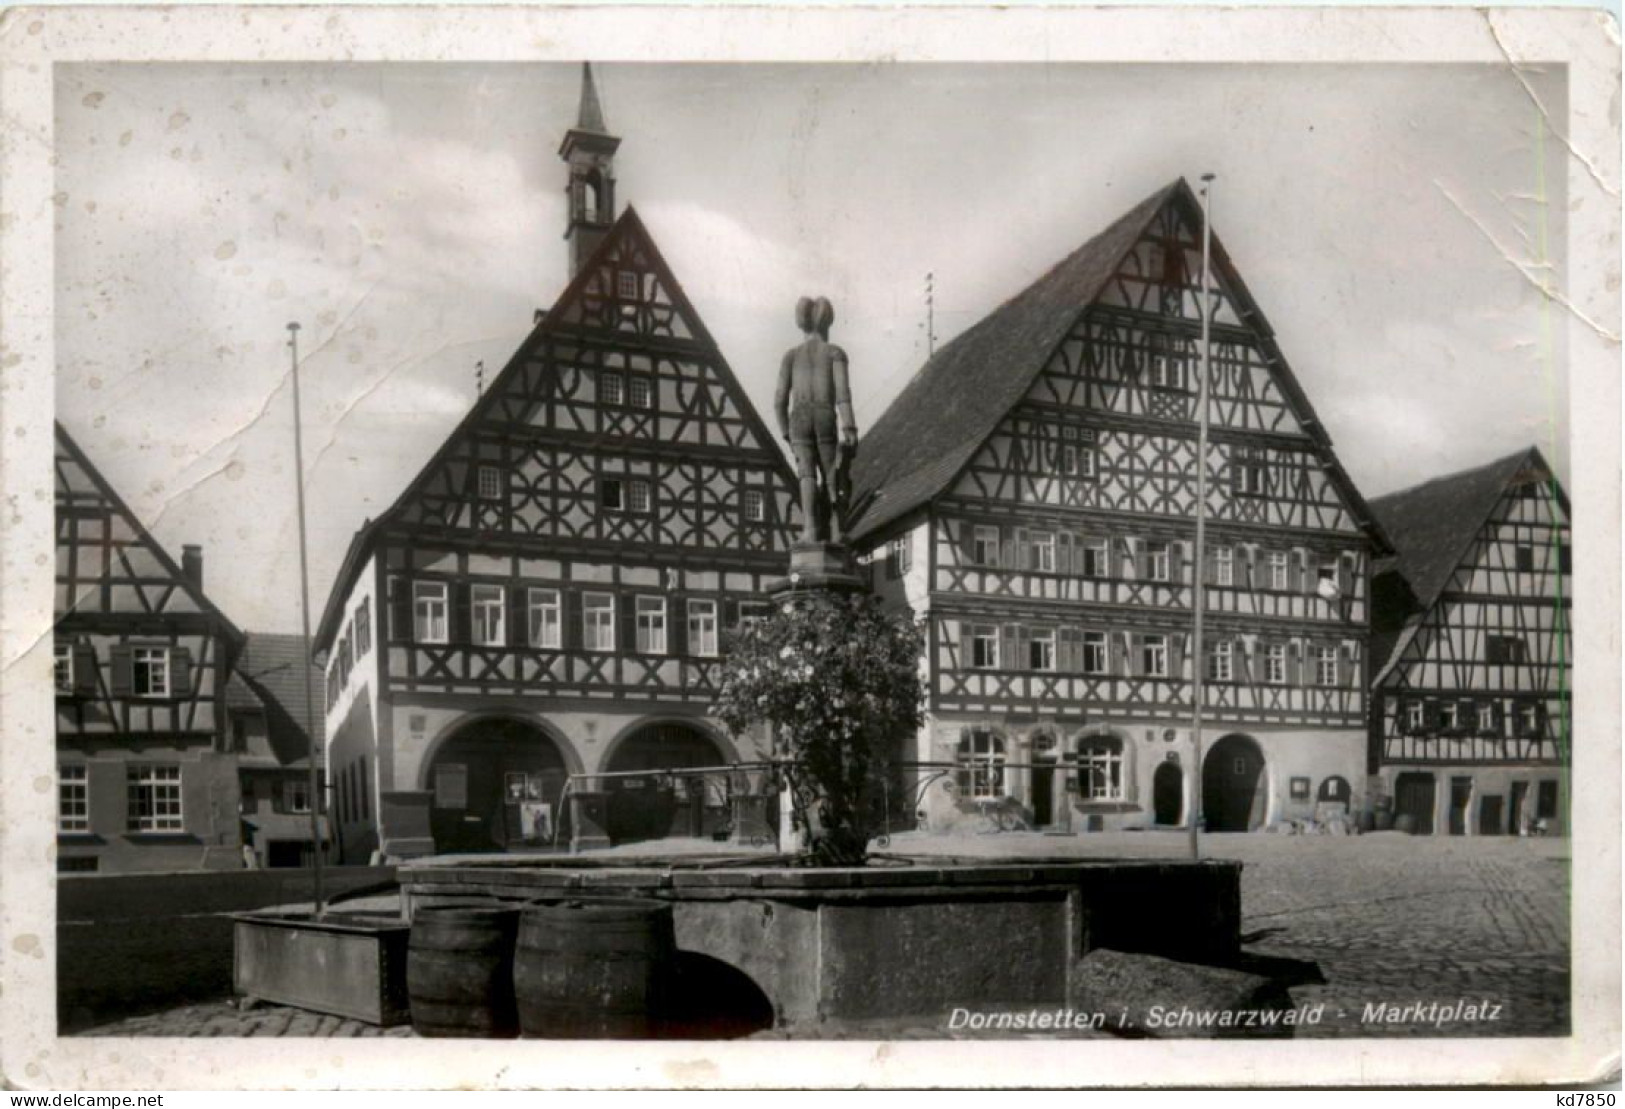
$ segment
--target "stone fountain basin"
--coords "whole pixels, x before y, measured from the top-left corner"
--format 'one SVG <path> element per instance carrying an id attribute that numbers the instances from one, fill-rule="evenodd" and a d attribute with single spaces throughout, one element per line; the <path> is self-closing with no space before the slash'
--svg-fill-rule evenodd
<path id="1" fill-rule="evenodd" d="M 734 857 L 675 861 L 631 858 L 597 859 L 466 857 L 416 860 L 398 869 L 407 918 L 419 908 L 469 898 L 538 903 L 592 895 L 649 897 L 672 902 L 679 950 L 722 962 L 748 977 L 771 1004 L 776 1026 L 799 1027 L 824 1021 L 941 1015 L 945 1024 L 954 1008 L 1071 1003 L 1071 969 L 1088 951 L 1101 947 L 1203 963 L 1229 963 L 1240 951 L 1240 863 L 1227 861 L 968 859 L 931 857 L 856 868 L 800 869 Z"/>

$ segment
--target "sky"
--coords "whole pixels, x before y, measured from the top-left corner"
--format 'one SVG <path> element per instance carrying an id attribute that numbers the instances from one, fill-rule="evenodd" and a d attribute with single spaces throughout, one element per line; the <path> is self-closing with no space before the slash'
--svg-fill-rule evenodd
<path id="1" fill-rule="evenodd" d="M 1560 124 L 1566 113 L 1564 71 L 1501 66 L 989 64 L 752 65 L 635 63 L 594 66 L 609 128 L 624 139 L 616 160 L 617 203 L 634 205 L 757 408 L 769 418 L 779 354 L 798 339 L 792 308 L 800 295 L 828 295 L 836 306 L 834 338 L 850 354 L 859 429 L 871 425 L 926 357 L 926 274 L 933 280 L 937 345 L 950 340 L 1150 193 L 1178 177 L 1216 173 L 1213 222 L 1360 490 L 1368 499 L 1535 444 L 1569 478 L 1564 321 L 1539 293 L 1542 274 L 1563 287 L 1566 151 L 1532 97 Z M 299 610 L 288 321 L 299 321 L 312 614 L 319 614 L 354 530 L 389 507 L 476 399 L 476 363 L 493 378 L 567 281 L 563 166 L 556 151 L 577 110 L 581 67 L 573 64 L 120 64 L 56 66 L 56 409 L 63 424 L 169 551 L 202 543 L 210 598 L 248 631 L 298 631 Z"/>

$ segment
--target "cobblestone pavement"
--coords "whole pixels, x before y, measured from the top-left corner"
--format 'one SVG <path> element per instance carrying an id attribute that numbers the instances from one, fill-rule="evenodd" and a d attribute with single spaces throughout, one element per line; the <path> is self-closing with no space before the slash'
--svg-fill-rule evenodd
<path id="1" fill-rule="evenodd" d="M 1565 1035 L 1569 1018 L 1569 844 L 1559 839 L 1411 837 L 1390 832 L 1360 837 L 1241 835 L 1203 837 L 1203 856 L 1242 861 L 1243 945 L 1248 956 L 1297 975 L 1292 1002 L 1320 1010 L 1319 1023 L 1299 1029 L 1299 1036 Z M 223 1000 L 98 1026 L 85 1034 L 100 1036 L 409 1036 L 409 1028 L 384 1029 L 269 1005 L 242 1012 Z M 978 857 L 1183 857 L 1184 836 L 1170 833 L 1103 834 L 1069 838 L 1017 833 L 951 838 L 910 835 L 895 836 L 887 849 L 894 854 Z M 819 1030 L 832 1038 L 937 1038 L 948 1034 L 938 1020 L 926 1025 L 906 1021 Z"/>

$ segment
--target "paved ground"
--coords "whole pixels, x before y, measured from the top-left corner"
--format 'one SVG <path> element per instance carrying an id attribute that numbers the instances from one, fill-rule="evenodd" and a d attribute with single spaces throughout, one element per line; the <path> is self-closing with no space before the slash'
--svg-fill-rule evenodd
<path id="1" fill-rule="evenodd" d="M 1563 1035 L 1567 1032 L 1569 983 L 1568 845 L 1565 840 L 1425 838 L 1384 833 L 1360 837 L 1240 835 L 1202 837 L 1203 856 L 1241 860 L 1244 945 L 1249 955 L 1297 973 L 1291 1000 L 1320 1011 L 1320 1022 L 1299 1035 Z M 101 1025 L 91 1035 L 309 1036 L 410 1035 L 407 1029 L 382 1031 L 352 1022 L 270 1006 L 242 1013 L 224 1000 Z M 1027 832 L 949 838 L 906 834 L 895 837 L 886 850 L 902 855 L 1124 857 L 1182 856 L 1186 844 L 1181 834 L 1146 832 L 1064 838 Z M 824 1031 L 838 1038 L 939 1038 L 944 1030 L 892 1022 Z"/>

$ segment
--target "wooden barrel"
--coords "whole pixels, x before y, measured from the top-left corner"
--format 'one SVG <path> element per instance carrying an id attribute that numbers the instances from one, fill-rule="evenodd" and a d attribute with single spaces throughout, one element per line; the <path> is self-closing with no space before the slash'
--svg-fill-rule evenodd
<path id="1" fill-rule="evenodd" d="M 648 899 L 605 898 L 533 905 L 521 915 L 514 966 L 514 982 L 521 1035 L 528 1038 L 635 1039 L 652 1036 L 665 1006 L 675 947 L 671 905 Z"/>
<path id="2" fill-rule="evenodd" d="M 1392 830 L 1412 835 L 1416 832 L 1417 822 L 1414 814 L 1404 813 L 1398 815 L 1393 819 Z"/>
<path id="3" fill-rule="evenodd" d="M 414 1031 L 425 1037 L 512 1037 L 518 1031 L 512 981 L 518 908 L 471 907 L 420 908 L 414 915 L 408 946 L 407 979 L 409 1002 Z"/>

